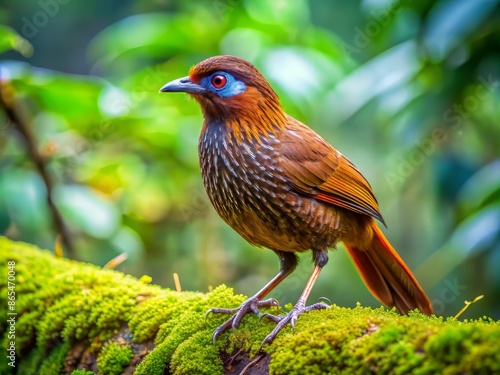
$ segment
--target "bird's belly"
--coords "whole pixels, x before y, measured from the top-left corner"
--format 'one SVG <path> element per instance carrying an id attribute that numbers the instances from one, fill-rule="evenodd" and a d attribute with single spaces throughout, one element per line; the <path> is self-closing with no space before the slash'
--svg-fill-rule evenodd
<path id="1" fill-rule="evenodd" d="M 244 216 L 246 217 L 235 225 L 230 225 L 249 242 L 255 245 L 269 248 L 273 250 L 300 252 L 313 248 L 318 249 L 323 249 L 333 246 L 338 240 L 339 236 L 339 232 L 334 220 L 328 223 L 323 223 L 311 226 L 309 218 L 304 215 L 296 215 L 292 214 L 276 219 L 266 220 L 252 212 Z"/>
<path id="2" fill-rule="evenodd" d="M 301 252 L 312 248 L 321 249 L 333 246 L 338 240 L 340 236 L 339 221 L 339 214 L 334 207 L 318 202 L 312 198 L 301 196 L 285 187 L 274 187 L 273 191 L 268 191 L 262 187 L 267 183 L 261 180 L 248 184 L 242 180 L 230 185 L 225 184 L 220 181 L 206 184 L 207 192 L 212 201 L 214 207 L 221 217 L 236 231 L 251 244 L 279 251 Z M 218 188 L 212 189 L 217 184 Z"/>

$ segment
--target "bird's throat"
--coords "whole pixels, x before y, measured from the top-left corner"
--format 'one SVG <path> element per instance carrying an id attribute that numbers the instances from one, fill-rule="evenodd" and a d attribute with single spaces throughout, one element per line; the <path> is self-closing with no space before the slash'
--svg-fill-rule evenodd
<path id="1" fill-rule="evenodd" d="M 236 113 L 232 113 L 223 120 L 216 118 L 206 118 L 202 130 L 202 136 L 215 137 L 221 137 L 225 138 L 227 142 L 239 145 L 246 143 L 261 143 L 263 139 L 272 135 L 276 137 L 285 129 L 286 121 L 286 115 L 282 112 L 258 111 L 247 113 L 240 112 Z"/>

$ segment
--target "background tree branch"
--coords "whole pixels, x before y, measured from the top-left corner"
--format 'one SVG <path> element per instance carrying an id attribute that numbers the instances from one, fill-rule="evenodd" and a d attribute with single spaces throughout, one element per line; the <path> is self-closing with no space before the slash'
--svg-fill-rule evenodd
<path id="1" fill-rule="evenodd" d="M 46 165 L 46 161 L 39 151 L 38 143 L 26 117 L 26 110 L 22 108 L 19 102 L 16 102 L 15 94 L 12 86 L 9 81 L 0 77 L 0 104 L 13 127 L 17 130 L 23 139 L 26 147 L 26 151 L 35 168 L 41 177 L 47 190 L 47 203 L 53 219 L 53 222 L 60 237 L 63 245 L 68 257 L 75 259 L 76 255 L 73 244 L 70 232 L 64 221 L 60 212 L 54 202 L 52 194 L 55 183 L 53 178 Z"/>

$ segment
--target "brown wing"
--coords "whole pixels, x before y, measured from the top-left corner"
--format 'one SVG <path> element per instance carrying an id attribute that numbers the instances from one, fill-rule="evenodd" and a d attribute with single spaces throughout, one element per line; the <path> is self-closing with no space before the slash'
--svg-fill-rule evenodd
<path id="1" fill-rule="evenodd" d="M 318 200 L 351 210 L 358 213 L 369 215 L 384 222 L 379 210 L 378 204 L 370 185 L 353 164 L 311 129 L 289 116 L 289 123 L 287 129 L 282 138 L 282 150 L 280 163 L 295 189 L 299 192 L 313 197 Z"/>

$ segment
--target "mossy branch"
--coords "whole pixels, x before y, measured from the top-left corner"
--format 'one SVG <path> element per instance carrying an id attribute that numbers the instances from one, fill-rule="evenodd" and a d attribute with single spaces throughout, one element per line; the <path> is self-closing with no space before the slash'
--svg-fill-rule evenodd
<path id="1" fill-rule="evenodd" d="M 238 374 L 257 353 L 261 341 L 272 328 L 272 323 L 248 315 L 239 329 L 221 336 L 214 347 L 211 333 L 226 317 L 212 316 L 205 320 L 205 311 L 212 306 L 236 307 L 244 300 L 244 296 L 234 295 L 231 289 L 221 286 L 209 293 L 178 292 L 151 285 L 149 276 L 139 280 L 121 273 L 78 262 L 55 258 L 52 254 L 27 244 L 12 242 L 0 236 L 0 262 L 3 276 L 0 280 L 0 329 L 3 347 L 8 348 L 12 331 L 7 320 L 7 264 L 15 264 L 15 345 L 16 349 L 15 368 L 1 360 L 0 369 L 1 374 L 71 374 L 75 375 L 108 374 Z M 266 346 L 264 358 L 250 370 L 249 374 L 395 374 L 417 374 L 500 373 L 500 324 L 490 319 L 461 322 L 454 319 L 429 318 L 418 313 L 402 316 L 392 311 L 359 307 L 352 309 L 333 306 L 329 309 L 304 314 L 298 321 L 296 329 L 286 328 L 271 346 Z"/>

